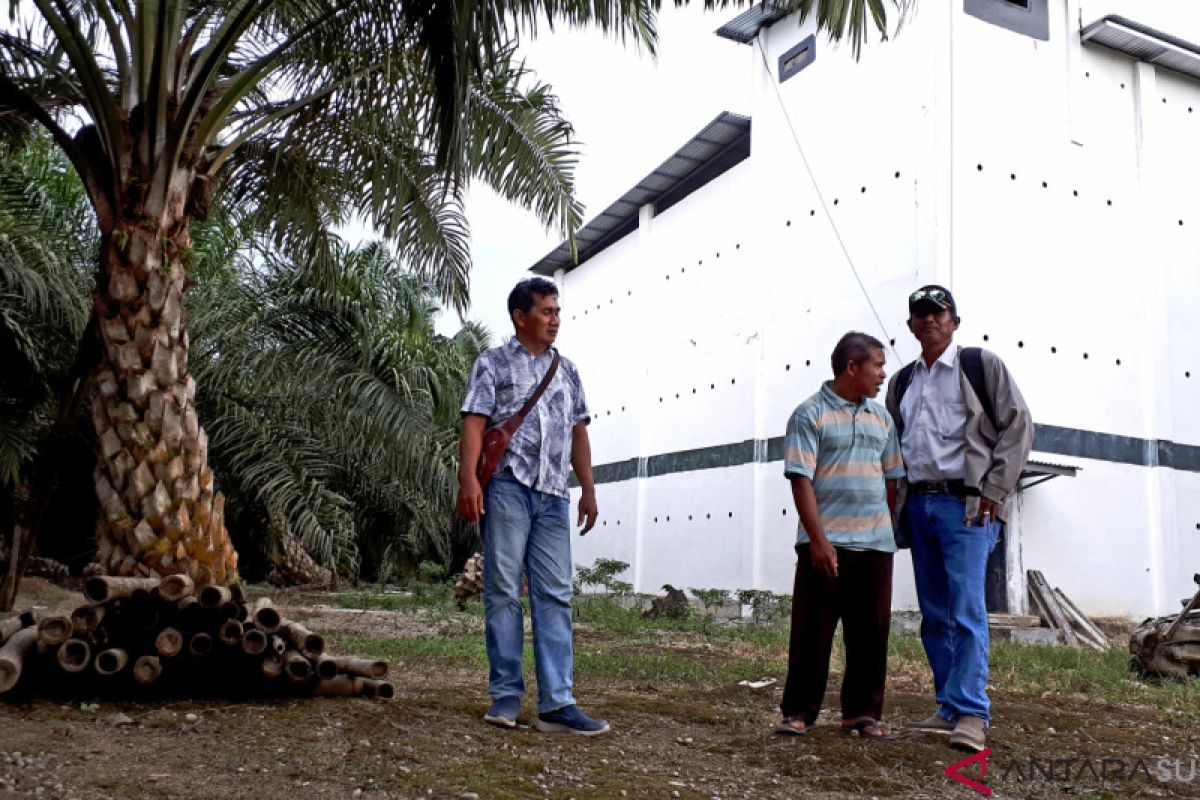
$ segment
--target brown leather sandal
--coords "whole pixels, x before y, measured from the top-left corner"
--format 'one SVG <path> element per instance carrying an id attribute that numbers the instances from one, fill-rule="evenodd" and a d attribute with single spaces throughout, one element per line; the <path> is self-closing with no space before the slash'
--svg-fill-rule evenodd
<path id="1" fill-rule="evenodd" d="M 849 735 L 856 734 L 863 738 L 874 740 L 890 740 L 898 737 L 887 724 L 875 719 L 865 716 L 842 721 L 842 731 Z"/>
<path id="2" fill-rule="evenodd" d="M 813 726 L 806 723 L 799 717 L 785 717 L 774 729 L 774 734 L 797 736 L 807 734 Z"/>

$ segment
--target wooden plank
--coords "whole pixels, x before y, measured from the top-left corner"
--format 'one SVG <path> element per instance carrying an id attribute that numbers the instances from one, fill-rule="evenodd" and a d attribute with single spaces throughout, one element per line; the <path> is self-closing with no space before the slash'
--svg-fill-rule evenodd
<path id="1" fill-rule="evenodd" d="M 1047 619 L 1051 626 L 1061 631 L 1067 644 L 1077 648 L 1081 646 L 1079 638 L 1067 618 L 1065 613 L 1058 603 L 1046 580 L 1039 570 L 1028 570 L 1027 577 L 1031 593 L 1038 601 L 1040 608 L 1044 609 Z"/>
<path id="2" fill-rule="evenodd" d="M 1060 589 L 1055 587 L 1053 591 L 1056 599 L 1068 617 L 1079 628 L 1078 632 L 1084 643 L 1095 649 L 1102 651 L 1109 649 L 1107 639 L 1101 631 L 1093 625 L 1089 619 L 1079 611 Z"/>

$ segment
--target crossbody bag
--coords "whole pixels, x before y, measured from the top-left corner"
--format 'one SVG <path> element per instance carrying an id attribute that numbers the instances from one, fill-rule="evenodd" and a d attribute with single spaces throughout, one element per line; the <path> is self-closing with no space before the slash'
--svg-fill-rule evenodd
<path id="1" fill-rule="evenodd" d="M 560 360 L 559 352 L 555 351 L 550 365 L 541 381 L 518 412 L 501 423 L 489 428 L 484 432 L 481 451 L 476 471 L 481 490 L 485 487 L 492 477 L 512 438 L 523 422 L 528 414 L 538 402 L 556 373 Z"/>

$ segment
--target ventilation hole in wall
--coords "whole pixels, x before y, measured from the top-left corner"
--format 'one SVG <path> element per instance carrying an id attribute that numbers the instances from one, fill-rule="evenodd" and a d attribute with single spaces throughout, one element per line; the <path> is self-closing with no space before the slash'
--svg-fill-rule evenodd
<path id="1" fill-rule="evenodd" d="M 1185 371 L 1185 378 L 1190 378 L 1190 371 Z"/>
<path id="2" fill-rule="evenodd" d="M 1178 226 L 1182 226 L 1184 225 L 1184 221 L 1182 219 L 1178 220 Z"/>
<path id="3" fill-rule="evenodd" d="M 716 252 L 714 257 L 719 259 L 721 256 L 720 252 Z"/>
<path id="4" fill-rule="evenodd" d="M 1121 82 L 1123 83 L 1120 83 L 1120 87 L 1121 89 L 1125 89 L 1125 83 Z"/>
<path id="5" fill-rule="evenodd" d="M 619 526 L 621 525 L 621 521 L 619 519 L 616 523 L 617 526 Z"/>
<path id="6" fill-rule="evenodd" d="M 596 310 L 599 310 L 601 306 L 599 305 L 601 304 L 597 304 L 596 306 Z"/>
<path id="7" fill-rule="evenodd" d="M 785 367 L 785 371 L 790 371 L 790 364 L 786 364 Z"/>
<path id="8" fill-rule="evenodd" d="M 606 412 L 605 416 L 611 416 L 611 410 L 607 411 Z"/>
<path id="9" fill-rule="evenodd" d="M 787 509 L 785 508 L 783 509 L 782 510 L 782 515 L 785 516 L 787 515 Z"/>
<path id="10" fill-rule="evenodd" d="M 583 312 L 585 316 L 588 315 L 588 311 L 586 308 L 584 312 Z"/>
<path id="11" fill-rule="evenodd" d="M 1085 71 L 1085 78 L 1090 78 L 1090 71 Z"/>
<path id="12" fill-rule="evenodd" d="M 981 164 L 977 164 L 977 171 L 983 171 L 983 165 Z"/>
<path id="13" fill-rule="evenodd" d="M 1047 188 L 1048 188 L 1048 184 L 1046 181 L 1042 181 L 1042 183 L 1041 184 L 1044 189 Z"/>
<path id="14" fill-rule="evenodd" d="M 810 217 L 815 216 L 815 209 L 810 209 Z"/>
<path id="15" fill-rule="evenodd" d="M 656 523 L 658 522 L 658 518 L 656 515 L 654 518 L 654 522 Z"/>
<path id="16" fill-rule="evenodd" d="M 1089 354 L 1086 352 L 1084 352 L 1083 355 L 1083 359 L 1085 359 L 1085 360 L 1089 358 Z"/>
<path id="17" fill-rule="evenodd" d="M 1115 360 L 1115 364 L 1118 366 L 1122 365 L 1121 364 L 1121 360 L 1122 359 L 1118 358 Z"/>
<path id="18" fill-rule="evenodd" d="M 740 243 L 736 243 L 735 246 L 735 250 L 740 250 Z"/>
<path id="19" fill-rule="evenodd" d="M 897 341 L 893 338 L 892 338 L 889 340 L 890 346 L 895 346 L 895 341 Z"/>
<path id="20" fill-rule="evenodd" d="M 833 205 L 837 206 L 839 203 L 839 199 L 837 198 L 835 198 L 833 202 Z"/>
<path id="21" fill-rule="evenodd" d="M 681 267 L 680 272 L 682 274 L 686 272 L 686 268 L 685 267 Z"/>
<path id="22" fill-rule="evenodd" d="M 1114 204 L 1113 203 L 1111 199 L 1107 199 L 1106 202 L 1107 206 L 1111 206 Z"/>
<path id="23" fill-rule="evenodd" d="M 1010 173 L 1010 180 L 1016 181 L 1016 177 L 1015 173 Z"/>
<path id="24" fill-rule="evenodd" d="M 896 171 L 894 174 L 894 178 L 900 178 L 901 174 L 900 171 Z"/>
<path id="25" fill-rule="evenodd" d="M 698 391 L 694 388 L 691 390 L 692 394 L 696 394 L 696 391 Z"/>
<path id="26" fill-rule="evenodd" d="M 626 407 L 624 406 L 623 407 L 622 405 L 621 410 L 623 413 L 626 409 Z"/>
<path id="27" fill-rule="evenodd" d="M 706 513 L 705 517 L 706 519 L 710 519 L 711 517 L 711 513 Z M 1198 527 L 1200 527 L 1199 525 Z"/>
<path id="28" fill-rule="evenodd" d="M 983 341 L 989 341 L 989 336 L 988 334 L 984 334 L 982 338 L 983 338 Z"/>
<path id="29" fill-rule="evenodd" d="M 1051 346 L 1050 350 L 1052 354 L 1057 352 L 1057 348 L 1055 346 Z"/>
<path id="30" fill-rule="evenodd" d="M 733 516 L 733 514 L 731 510 L 729 513 L 728 511 L 728 518 L 732 518 Z"/>
<path id="31" fill-rule="evenodd" d="M 610 298 L 609 303 L 612 304 L 613 304 L 614 300 Z"/>
<path id="32" fill-rule="evenodd" d="M 576 320 L 576 316 L 574 315 L 572 315 L 572 321 L 574 321 Z"/>
<path id="33" fill-rule="evenodd" d="M 632 293 L 631 290 L 627 290 L 627 296 L 631 296 Z"/>
<path id="34" fill-rule="evenodd" d="M 689 522 L 693 520 L 692 515 L 688 515 L 688 520 Z"/>
<path id="35" fill-rule="evenodd" d="M 670 517 L 669 515 L 665 517 L 665 522 L 669 522 L 670 521 Z"/>
<path id="36" fill-rule="evenodd" d="M 736 383 L 736 379 L 731 379 L 731 385 L 737 384 Z"/>
<path id="37" fill-rule="evenodd" d="M 864 186 L 860 188 L 860 193 L 865 193 L 866 191 L 866 187 Z"/>
<path id="38" fill-rule="evenodd" d="M 713 389 L 715 389 L 715 383 L 710 383 L 710 390 Z"/>
<path id="39" fill-rule="evenodd" d="M 1022 348 L 1025 346 L 1024 345 L 1023 341 L 1018 341 L 1017 346 L 1018 344 L 1018 348 Z"/>
<path id="40" fill-rule="evenodd" d="M 665 276 L 665 278 L 668 282 L 670 280 L 670 276 L 669 274 Z"/>
<path id="41" fill-rule="evenodd" d="M 679 393 L 676 393 L 675 395 L 675 399 L 679 399 L 680 396 Z"/>
<path id="42" fill-rule="evenodd" d="M 790 219 L 785 222 L 785 226 L 791 227 L 791 221 Z"/>
<path id="43" fill-rule="evenodd" d="M 1165 104 L 1169 101 L 1166 100 L 1168 99 L 1164 97 L 1162 99 L 1162 103 Z"/>
<path id="44" fill-rule="evenodd" d="M 805 363 L 805 367 L 810 366 L 811 362 L 810 360 L 806 360 Z"/>
<path id="45" fill-rule="evenodd" d="M 660 396 L 659 401 L 661 404 L 663 401 L 663 397 Z"/>
<path id="46" fill-rule="evenodd" d="M 1079 194 L 1078 190 L 1073 190 L 1072 193 L 1074 197 L 1078 197 L 1080 195 Z"/>

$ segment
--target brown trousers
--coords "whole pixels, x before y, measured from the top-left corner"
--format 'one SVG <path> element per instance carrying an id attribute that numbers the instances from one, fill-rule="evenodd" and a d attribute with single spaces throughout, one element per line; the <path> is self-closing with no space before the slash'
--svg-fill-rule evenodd
<path id="1" fill-rule="evenodd" d="M 893 554 L 870 550 L 853 550 L 837 547 L 838 575 L 833 581 L 813 569 L 809 544 L 796 545 L 798 558 L 793 592 L 788 671 L 781 708 L 784 717 L 796 717 L 811 725 L 816 721 L 826 692 L 832 644 L 838 620 L 842 620 L 845 664 L 841 690 L 842 719 L 865 717 L 882 719 L 886 676 L 892 585 Z"/>

